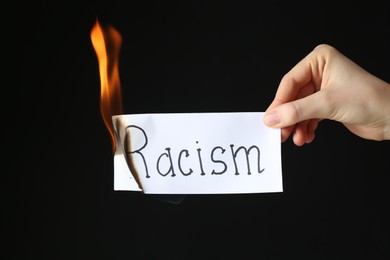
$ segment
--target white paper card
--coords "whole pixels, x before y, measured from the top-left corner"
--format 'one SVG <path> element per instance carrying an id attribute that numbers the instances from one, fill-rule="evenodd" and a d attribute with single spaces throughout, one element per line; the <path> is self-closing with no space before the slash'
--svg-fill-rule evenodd
<path id="1" fill-rule="evenodd" d="M 146 194 L 209 194 L 279 192 L 283 191 L 282 179 L 280 129 L 272 129 L 263 124 L 263 112 L 229 112 L 224 113 L 186 113 L 164 114 L 136 114 L 118 115 L 112 117 L 117 139 L 117 147 L 114 159 L 114 190 L 142 191 Z"/>

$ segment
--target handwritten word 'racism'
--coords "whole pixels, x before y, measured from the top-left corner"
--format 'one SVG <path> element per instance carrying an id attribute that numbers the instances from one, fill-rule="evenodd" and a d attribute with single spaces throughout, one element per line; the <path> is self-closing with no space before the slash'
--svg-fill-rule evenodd
<path id="1" fill-rule="evenodd" d="M 127 158 L 132 162 L 137 155 L 142 161 L 143 167 L 147 178 L 151 177 L 149 173 L 151 166 L 154 166 L 159 175 L 164 177 L 169 176 L 174 177 L 179 173 L 185 176 L 189 176 L 195 173 L 194 169 L 196 168 L 201 176 L 206 175 L 204 164 L 206 160 L 214 166 L 210 173 L 212 175 L 221 175 L 229 171 L 228 165 L 234 165 L 234 174 L 238 176 L 243 169 L 239 167 L 238 157 L 244 158 L 246 165 L 246 170 L 248 175 L 252 175 L 251 160 L 256 160 L 256 168 L 257 173 L 262 173 L 265 169 L 260 167 L 260 149 L 255 145 L 251 145 L 250 147 L 240 146 L 236 148 L 234 144 L 228 144 L 229 148 L 225 148 L 221 146 L 215 146 L 207 154 L 199 147 L 191 151 L 187 149 L 183 149 L 174 152 L 171 147 L 164 147 L 157 155 L 152 158 L 147 158 L 146 154 L 149 139 L 145 130 L 138 126 L 134 125 L 128 125 L 125 129 L 126 134 L 125 136 L 124 147 Z M 137 133 L 137 137 L 142 136 L 143 141 L 133 148 L 131 136 L 133 133 Z M 195 157 L 196 165 L 187 165 L 186 161 L 190 159 L 189 157 Z M 196 145 L 200 145 L 197 140 Z"/>

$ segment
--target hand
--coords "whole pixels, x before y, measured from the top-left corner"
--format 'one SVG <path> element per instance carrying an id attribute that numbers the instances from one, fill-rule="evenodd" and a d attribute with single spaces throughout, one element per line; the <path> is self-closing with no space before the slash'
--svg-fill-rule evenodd
<path id="1" fill-rule="evenodd" d="M 291 134 L 295 144 L 299 146 L 314 141 L 315 131 L 320 120 L 327 119 L 338 121 L 342 123 L 353 133 L 363 138 L 375 140 L 390 140 L 390 84 L 372 75 L 343 55 L 333 47 L 324 44 L 318 46 L 282 78 L 274 99 L 267 110 L 263 120 L 266 125 L 275 128 L 281 128 L 283 143 Z"/>

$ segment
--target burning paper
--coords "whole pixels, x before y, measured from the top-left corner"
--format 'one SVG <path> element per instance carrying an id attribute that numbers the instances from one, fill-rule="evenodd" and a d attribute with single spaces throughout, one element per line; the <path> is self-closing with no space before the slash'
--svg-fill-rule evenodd
<path id="1" fill-rule="evenodd" d="M 190 113 L 121 115 L 113 116 L 113 123 L 118 143 L 114 159 L 114 190 L 142 191 L 151 194 L 198 194 L 283 192 L 282 180 L 280 130 L 266 127 L 261 120 L 263 113 L 240 113 Z"/>
<path id="2" fill-rule="evenodd" d="M 120 47 L 122 43 L 122 37 L 116 29 L 110 26 L 102 27 L 97 20 L 91 32 L 91 40 L 98 58 L 101 88 L 101 114 L 112 139 L 114 158 L 114 190 L 139 191 L 149 194 L 201 194 L 279 192 L 283 191 L 282 183 L 280 129 L 272 129 L 265 126 L 262 121 L 263 113 L 258 112 L 246 113 L 205 113 L 149 114 L 127 115 L 122 113 L 122 102 L 118 63 Z"/>

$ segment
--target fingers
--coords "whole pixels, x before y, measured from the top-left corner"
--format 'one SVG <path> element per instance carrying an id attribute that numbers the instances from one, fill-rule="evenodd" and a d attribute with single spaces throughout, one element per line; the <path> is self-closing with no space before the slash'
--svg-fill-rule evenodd
<path id="1" fill-rule="evenodd" d="M 287 127 L 281 129 L 281 142 L 285 142 L 290 136 L 294 131 L 295 129 L 295 125 Z"/>
<path id="2" fill-rule="evenodd" d="M 313 93 L 319 90 L 321 86 L 322 75 L 322 71 L 324 66 L 325 61 L 322 56 L 318 56 L 314 51 L 307 56 L 292 68 L 282 79 L 280 83 L 274 99 L 273 101 L 267 110 L 271 110 L 278 105 L 286 103 L 295 100 Z"/>
<path id="3" fill-rule="evenodd" d="M 287 140 L 292 134 L 294 143 L 299 146 L 312 142 L 315 136 L 314 133 L 320 119 L 329 117 L 331 113 L 331 102 L 328 94 L 323 88 L 326 83 L 322 87 L 322 78 L 324 74 L 330 48 L 325 45 L 317 47 L 308 55 L 297 64 L 282 78 L 273 101 L 266 111 L 263 121 L 267 126 L 275 128 L 281 128 L 282 141 Z"/>
<path id="4" fill-rule="evenodd" d="M 315 131 L 318 125 L 319 119 L 328 117 L 326 114 L 329 106 L 323 102 L 323 92 L 318 92 L 314 94 L 298 100 L 281 105 L 267 112 L 263 118 L 264 123 L 270 127 L 281 128 L 281 141 L 284 142 L 293 134 L 293 142 L 298 146 L 302 146 L 303 144 L 310 143 L 314 140 L 315 135 Z"/>
<path id="5" fill-rule="evenodd" d="M 315 134 L 315 128 L 316 130 L 318 124 L 318 120 L 316 119 L 311 119 L 313 120 L 308 120 L 301 122 L 298 123 L 293 134 L 293 139 L 294 143 L 298 146 L 302 146 L 303 144 L 310 143 L 314 140 Z"/>
<path id="6" fill-rule="evenodd" d="M 295 125 L 287 127 L 281 129 L 281 141 L 284 142 L 292 135 L 293 142 L 298 146 L 302 146 L 303 144 L 307 144 L 312 142 L 314 140 L 315 136 L 315 131 L 318 125 L 319 121 L 318 119 L 311 119 L 313 120 L 309 120 L 302 122 L 301 122 Z"/>
<path id="7" fill-rule="evenodd" d="M 306 133 L 307 131 L 306 143 L 310 143 L 314 140 L 315 136 L 315 131 L 319 123 L 319 120 L 317 119 L 313 119 L 309 122 Z"/>
<path id="8" fill-rule="evenodd" d="M 301 146 L 306 143 L 307 133 L 307 127 L 309 123 L 309 120 L 305 120 L 307 121 L 300 122 L 297 124 L 293 135 L 293 141 L 297 146 Z"/>
<path id="9" fill-rule="evenodd" d="M 280 105 L 266 112 L 265 116 L 263 118 L 264 123 L 269 127 L 278 128 L 283 128 L 294 125 L 300 122 L 310 119 L 314 119 L 325 118 L 329 117 L 330 110 L 330 106 L 328 104 L 325 91 L 320 91 L 301 99 L 286 103 Z"/>

